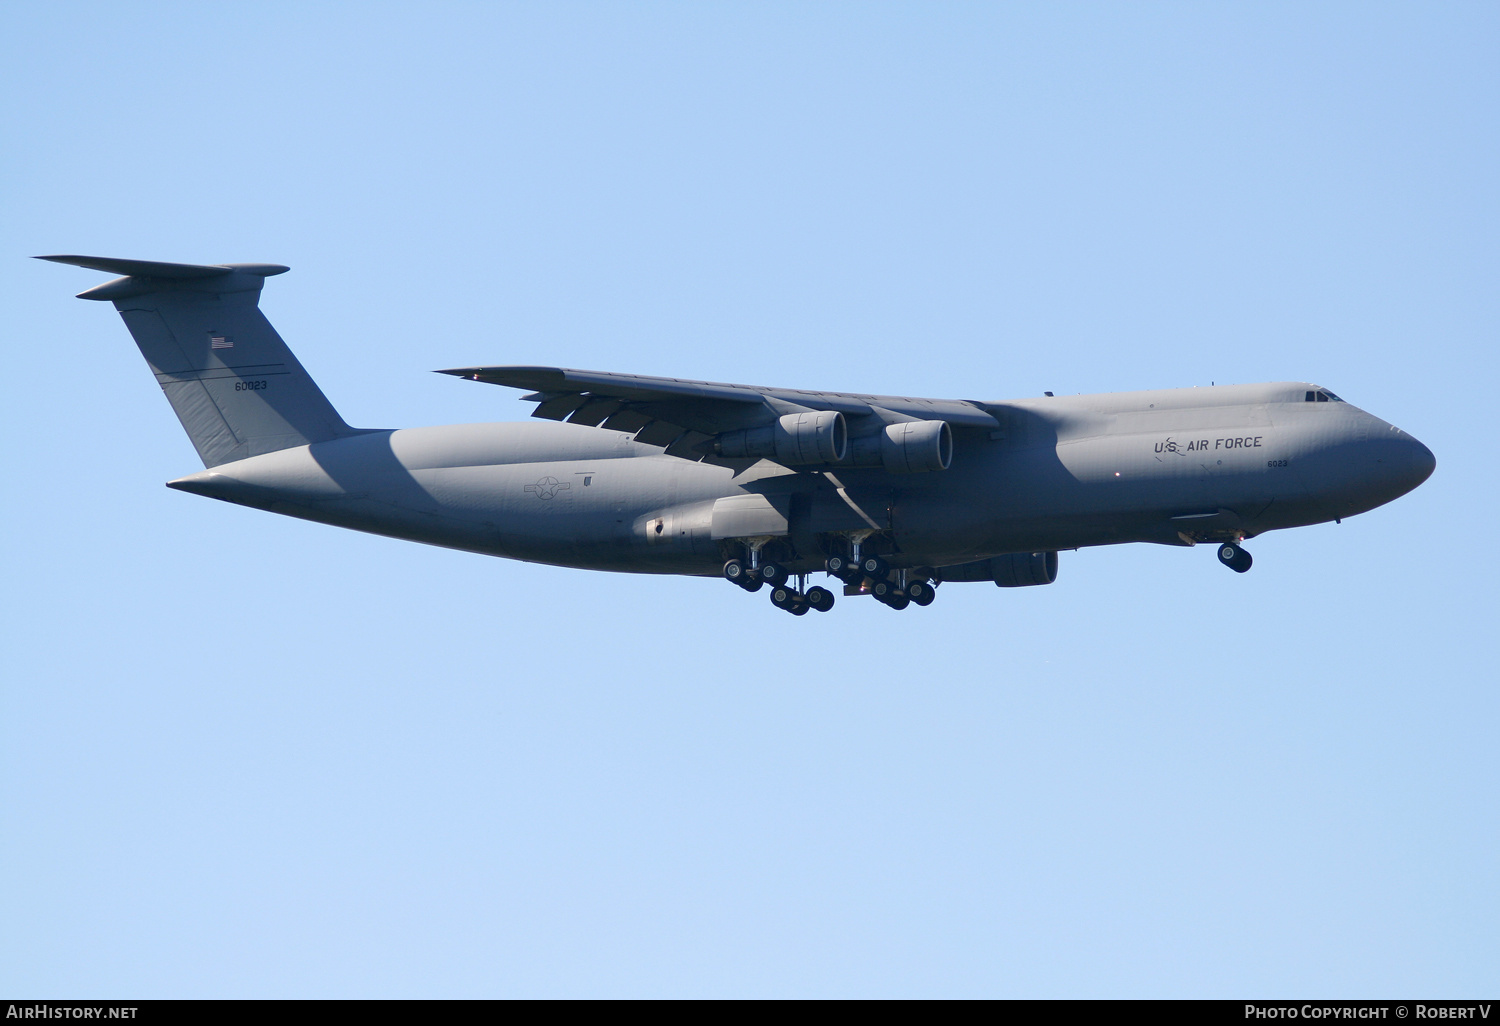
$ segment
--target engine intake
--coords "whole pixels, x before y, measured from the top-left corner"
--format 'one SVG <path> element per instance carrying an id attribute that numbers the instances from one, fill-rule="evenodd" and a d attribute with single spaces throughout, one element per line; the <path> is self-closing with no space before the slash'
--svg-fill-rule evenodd
<path id="1" fill-rule="evenodd" d="M 734 458 L 769 458 L 788 466 L 829 463 L 836 463 L 844 459 L 848 449 L 847 427 L 842 414 L 834 410 L 783 415 L 774 424 L 763 427 L 727 432 L 717 437 L 716 450 L 723 456 Z"/>

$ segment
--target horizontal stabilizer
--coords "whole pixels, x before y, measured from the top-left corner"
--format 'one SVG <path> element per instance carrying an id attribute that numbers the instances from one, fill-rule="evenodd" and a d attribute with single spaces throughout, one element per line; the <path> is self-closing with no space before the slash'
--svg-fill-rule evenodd
<path id="1" fill-rule="evenodd" d="M 290 270 L 286 265 L 247 263 L 241 264 L 201 265 L 73 255 L 47 255 L 36 258 L 120 275 L 169 279 L 189 279 L 213 277 L 238 271 L 265 276 L 280 274 Z"/>

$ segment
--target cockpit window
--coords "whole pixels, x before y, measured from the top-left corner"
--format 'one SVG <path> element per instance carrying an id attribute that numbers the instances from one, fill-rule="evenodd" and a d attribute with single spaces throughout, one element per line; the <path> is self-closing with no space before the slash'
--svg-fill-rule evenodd
<path id="1" fill-rule="evenodd" d="M 1314 391 L 1310 390 L 1305 393 L 1305 402 L 1344 402 L 1338 396 L 1326 390 L 1320 390 Z"/>

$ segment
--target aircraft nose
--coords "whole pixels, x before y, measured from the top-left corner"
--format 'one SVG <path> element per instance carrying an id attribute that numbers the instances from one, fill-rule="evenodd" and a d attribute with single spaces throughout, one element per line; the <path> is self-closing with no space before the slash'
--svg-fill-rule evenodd
<path id="1" fill-rule="evenodd" d="M 1411 457 L 1416 478 L 1416 484 L 1422 483 L 1434 472 L 1436 465 L 1435 455 L 1422 443 L 1413 438 L 1408 438 L 1413 448 Z"/>
<path id="2" fill-rule="evenodd" d="M 1381 462 L 1383 472 L 1393 487 L 1399 489 L 1399 494 L 1404 494 L 1414 489 L 1428 479 L 1435 470 L 1436 462 L 1434 454 L 1422 442 L 1392 427 L 1391 436 L 1383 448 Z"/>

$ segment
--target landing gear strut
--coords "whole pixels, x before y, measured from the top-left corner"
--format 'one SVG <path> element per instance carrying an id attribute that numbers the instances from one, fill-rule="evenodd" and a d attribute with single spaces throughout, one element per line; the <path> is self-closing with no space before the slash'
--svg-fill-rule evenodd
<path id="1" fill-rule="evenodd" d="M 1242 548 L 1237 543 L 1229 542 L 1219 546 L 1217 552 L 1218 557 L 1221 562 L 1232 570 L 1238 573 L 1245 573 L 1251 568 L 1253 561 L 1250 553 Z"/>

